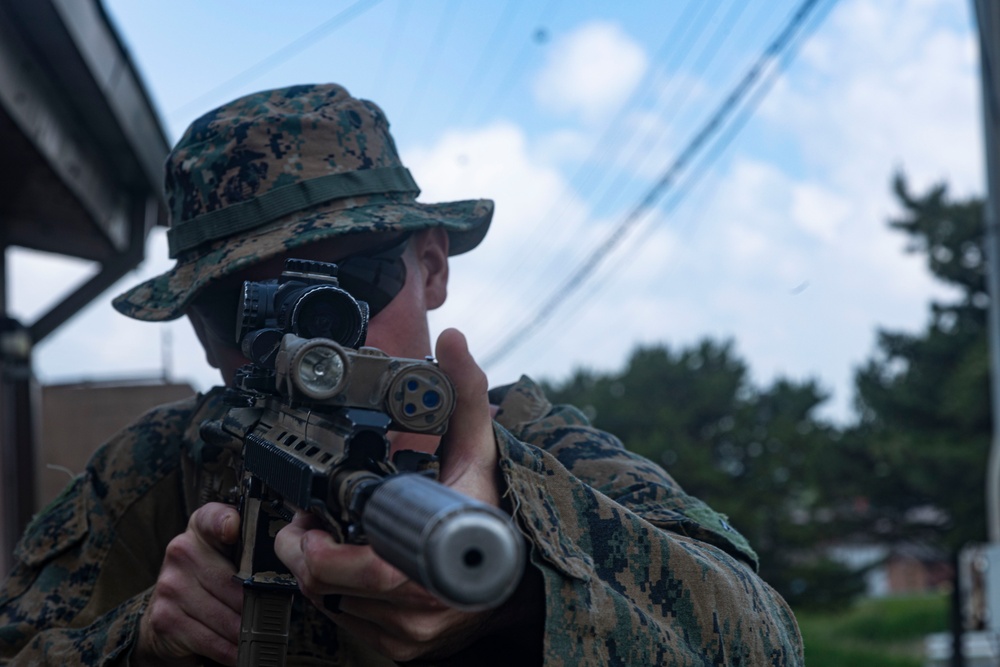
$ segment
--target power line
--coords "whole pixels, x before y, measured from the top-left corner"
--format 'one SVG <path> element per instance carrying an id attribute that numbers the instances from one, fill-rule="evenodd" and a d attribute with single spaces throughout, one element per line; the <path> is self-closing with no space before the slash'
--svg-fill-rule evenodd
<path id="1" fill-rule="evenodd" d="M 594 165 L 618 159 L 625 149 L 634 145 L 636 132 L 628 129 L 627 116 L 642 103 L 647 90 L 671 69 L 678 70 L 687 57 L 707 47 L 703 40 L 705 36 L 696 26 L 703 25 L 702 17 L 706 10 L 712 10 L 712 4 L 693 0 L 680 13 L 671 31 L 666 32 L 647 73 L 605 128 L 578 170 L 566 184 L 577 191 L 590 193 L 599 199 L 599 205 L 611 196 L 606 182 L 608 177 L 600 174 Z M 573 233 L 566 224 L 555 227 L 539 225 L 520 242 L 521 251 L 514 253 L 510 266 L 504 270 L 512 281 L 517 276 L 527 276 L 529 272 L 522 269 L 539 265 L 543 260 L 539 257 L 545 249 L 561 243 Z M 567 188 L 548 208 L 542 220 L 566 220 L 573 197 Z M 483 315 L 494 323 L 487 328 L 492 331 L 503 331 L 506 319 L 500 311 Z M 657 104 L 663 105 L 665 92 L 661 92 Z M 649 146 L 648 136 L 639 143 Z M 668 108 L 677 109 L 675 104 L 667 104 Z M 504 289 L 512 288 L 508 281 Z"/>
<path id="2" fill-rule="evenodd" d="M 672 198 L 667 200 L 663 207 L 663 213 L 668 216 L 679 207 L 683 200 L 700 185 L 709 168 L 726 150 L 753 115 L 754 111 L 770 89 L 783 67 L 791 61 L 793 48 L 789 46 L 784 55 L 784 62 L 779 63 L 777 57 L 772 61 L 774 65 L 762 77 L 760 85 L 756 87 L 736 114 L 733 119 L 701 157 L 697 167 L 689 170 L 683 180 L 678 182 L 674 190 Z M 825 13 L 814 14 L 813 25 L 800 31 L 793 39 L 805 40 L 822 21 Z M 601 280 L 591 294 L 595 295 L 608 288 L 610 280 Z M 610 265 L 612 270 L 624 261 L 628 253 L 622 252 Z M 634 247 L 641 239 L 633 237 L 625 248 Z M 572 311 L 571 318 L 580 311 Z M 827 10 L 834 6 L 832 1 Z"/>
<path id="3" fill-rule="evenodd" d="M 657 66 L 650 71 L 606 129 L 582 168 L 572 180 L 578 192 L 590 193 L 591 209 L 606 210 L 625 197 L 628 190 L 628 175 L 653 157 L 663 155 L 664 127 L 669 127 L 678 116 L 682 115 L 697 86 L 691 76 L 675 77 L 669 86 L 656 86 L 660 91 L 646 92 L 668 71 L 689 71 L 707 74 L 709 65 L 717 61 L 727 50 L 731 51 L 730 42 L 748 7 L 742 0 L 731 3 L 728 10 L 722 11 L 720 6 L 695 0 L 674 23 L 674 33 L 665 37 L 653 61 Z M 514 253 L 512 263 L 505 270 L 507 289 L 536 292 L 534 285 L 521 287 L 514 284 L 518 276 L 539 275 L 537 270 L 533 271 L 543 260 L 537 258 L 544 248 L 561 245 L 571 233 L 573 225 L 561 224 L 557 226 L 537 226 L 521 244 L 525 251 Z M 626 116 L 640 106 L 641 98 L 654 98 L 652 106 L 660 120 L 644 131 L 637 129 L 627 130 Z M 507 321 L 499 310 L 483 315 L 482 327 L 496 334 L 485 346 L 489 350 L 497 340 L 504 339 Z M 625 162 L 633 168 L 621 172 L 617 178 L 607 174 L 597 176 L 598 170 L 593 165 L 598 158 Z M 568 220 L 571 196 L 565 191 L 558 203 L 550 207 L 544 220 Z M 565 268 L 556 266 L 556 261 L 549 261 L 550 267 L 542 270 L 544 274 L 559 275 Z M 708 20 L 703 20 L 705 8 L 717 9 Z M 534 312 L 535 305 L 525 300 L 523 311 Z M 575 263 L 575 259 L 562 258 L 563 266 Z M 759 3 L 753 7 L 759 11 L 767 6 Z M 779 25 L 788 20 L 785 14 Z M 691 10 L 697 10 L 696 16 L 691 16 Z M 681 55 L 676 63 L 674 55 Z M 544 294 L 534 301 L 542 301 Z"/>
<path id="4" fill-rule="evenodd" d="M 386 88 L 384 83 L 388 80 L 388 76 L 402 42 L 402 36 L 407 25 L 411 3 L 406 0 L 398 0 L 396 6 L 396 14 L 391 27 L 387 32 L 379 67 L 373 81 L 377 92 L 373 99 L 379 100 L 383 99 L 382 91 Z"/>
<path id="5" fill-rule="evenodd" d="M 501 82 L 495 89 L 493 94 L 488 100 L 484 107 L 484 114 L 494 112 L 501 107 L 503 101 L 510 98 L 511 92 L 515 87 L 515 80 L 525 68 L 528 59 L 532 54 L 531 50 L 532 44 L 530 40 L 523 40 L 518 52 Z M 545 5 L 539 15 L 538 22 L 542 27 L 548 23 L 555 12 L 560 0 L 549 0 Z"/>
<path id="6" fill-rule="evenodd" d="M 698 23 L 691 15 L 691 9 L 699 11 L 711 5 L 696 0 L 688 4 L 683 14 L 675 23 L 673 31 L 666 34 L 652 62 L 663 64 L 659 67 L 650 67 L 642 82 L 637 85 L 627 100 L 617 111 L 614 117 L 607 125 L 588 156 L 583 160 L 581 168 L 567 182 L 581 192 L 597 192 L 602 177 L 598 177 L 598 170 L 593 165 L 616 160 L 621 151 L 615 148 L 631 142 L 634 134 L 625 130 L 629 113 L 639 107 L 645 90 L 665 71 L 674 54 L 682 49 L 691 27 Z M 551 230 L 541 226 L 522 244 L 526 249 L 525 253 L 519 254 L 520 260 L 513 266 L 513 272 L 518 272 L 520 265 L 532 265 L 535 261 L 533 256 L 546 247 L 544 240 L 551 237 Z M 568 190 L 549 210 L 543 219 L 560 219 L 564 217 L 570 196 Z"/>
<path id="7" fill-rule="evenodd" d="M 746 7 L 746 3 L 738 0 L 730 6 L 726 15 L 715 26 L 711 36 L 704 32 L 702 37 L 707 37 L 706 47 L 700 51 L 694 65 L 693 71 L 706 71 L 721 51 L 719 48 L 709 49 L 707 45 L 723 44 L 740 15 Z M 656 147 L 663 141 L 654 136 L 653 127 L 638 142 L 634 142 L 630 156 L 626 162 L 641 173 L 650 156 L 657 154 Z M 669 103 L 665 103 L 665 94 L 661 94 L 659 101 L 661 107 L 665 107 L 671 113 L 663 121 L 664 126 L 669 126 L 681 113 L 693 95 L 695 86 L 690 83 L 682 91 L 678 91 Z M 624 191 L 630 174 L 623 169 L 607 188 L 605 196 L 598 205 L 610 206 Z"/>
<path id="8" fill-rule="evenodd" d="M 269 70 L 291 58 L 330 33 L 376 5 L 383 0 L 357 0 L 356 2 L 315 28 L 305 33 L 266 57 L 194 99 L 175 109 L 167 115 L 172 118 L 181 115 L 200 111 L 217 98 L 222 92 L 255 80 Z"/>
<path id="9" fill-rule="evenodd" d="M 712 137 L 719 132 L 769 64 L 777 60 L 820 0 L 804 0 L 786 26 L 768 46 L 718 108 L 663 173 L 660 178 L 631 211 L 535 312 L 534 316 L 525 322 L 483 358 L 482 365 L 487 369 L 522 344 L 549 319 L 562 302 L 578 290 L 604 260 L 626 237 L 645 214 L 652 208 Z"/>
<path id="10" fill-rule="evenodd" d="M 438 26 L 430 42 L 430 46 L 420 71 L 414 79 L 412 91 L 409 96 L 409 102 L 406 106 L 410 114 L 415 114 L 428 88 L 428 83 L 433 77 L 433 67 L 444 51 L 442 46 L 446 41 L 458 12 L 457 0 L 449 0 L 442 13 L 443 17 L 438 20 Z"/>
<path id="11" fill-rule="evenodd" d="M 480 85 L 486 78 L 484 74 L 488 66 L 496 61 L 496 55 L 500 50 L 503 36 L 510 26 L 517 11 L 522 5 L 511 2 L 503 4 L 504 12 L 494 25 L 490 35 L 469 75 L 456 98 L 456 102 L 448 116 L 449 120 L 447 126 L 456 125 L 459 112 L 465 113 L 470 106 L 469 101 L 476 98 L 471 92 Z"/>

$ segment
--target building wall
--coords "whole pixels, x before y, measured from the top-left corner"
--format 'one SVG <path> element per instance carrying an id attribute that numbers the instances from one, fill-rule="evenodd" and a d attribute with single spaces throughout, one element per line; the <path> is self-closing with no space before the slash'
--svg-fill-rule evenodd
<path id="1" fill-rule="evenodd" d="M 885 565 L 891 593 L 896 594 L 922 593 L 932 591 L 949 591 L 953 586 L 954 570 L 951 564 L 946 560 L 927 560 L 909 557 L 905 555 L 894 555 L 888 559 Z"/>
<path id="2" fill-rule="evenodd" d="M 48 504 L 75 475 L 83 471 L 89 458 L 98 446 L 151 408 L 191 396 L 195 391 L 190 385 L 155 382 L 143 383 L 120 383 L 107 382 L 42 386 L 39 430 L 39 446 L 36 452 L 36 510 Z"/>

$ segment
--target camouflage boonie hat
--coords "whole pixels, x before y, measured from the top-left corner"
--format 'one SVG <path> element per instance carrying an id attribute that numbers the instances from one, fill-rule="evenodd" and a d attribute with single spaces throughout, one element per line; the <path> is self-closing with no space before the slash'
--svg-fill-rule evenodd
<path id="1" fill-rule="evenodd" d="M 442 226 L 450 235 L 450 255 L 472 250 L 485 235 L 493 214 L 493 201 L 484 199 L 432 204 L 417 203 L 418 187 L 400 160 L 384 113 L 372 102 L 354 98 L 338 84 L 298 86 L 250 94 L 208 113 L 193 122 L 167 159 L 165 185 L 171 224 L 168 234 L 171 258 L 178 261 L 173 269 L 118 296 L 112 303 L 118 311 L 133 318 L 150 321 L 170 320 L 181 316 L 200 290 L 211 282 L 299 246 L 342 235 L 378 231 L 410 231 Z"/>

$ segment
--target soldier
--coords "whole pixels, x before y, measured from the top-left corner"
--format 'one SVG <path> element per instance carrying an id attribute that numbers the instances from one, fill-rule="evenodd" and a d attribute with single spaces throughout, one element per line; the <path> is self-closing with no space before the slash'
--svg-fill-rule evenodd
<path id="1" fill-rule="evenodd" d="M 579 410 L 551 404 L 529 378 L 490 392 L 459 331 L 447 330 L 436 340 L 435 356 L 456 387 L 457 405 L 444 439 L 394 433 L 391 448 L 439 453 L 442 482 L 510 513 L 529 544 L 526 573 L 513 597 L 496 610 L 470 613 L 449 608 L 362 546 L 339 544 L 300 515 L 277 535 L 275 550 L 296 577 L 303 594 L 294 607 L 288 664 L 376 665 L 415 660 L 425 664 L 799 665 L 804 660 L 796 622 L 785 602 L 755 574 L 756 556 L 742 536 L 705 504 L 687 495 L 663 469 L 625 450 L 617 438 L 592 428 Z M 426 313 L 446 300 L 449 256 L 472 250 L 486 234 L 494 206 L 488 199 L 423 205 L 415 201 L 419 189 L 400 162 L 382 110 L 335 85 L 305 85 L 244 96 L 195 120 L 172 152 L 166 166 L 172 270 L 119 296 L 113 304 L 122 314 L 157 322 L 188 315 L 211 363 L 228 383 L 245 360 L 234 340 L 236 294 L 243 280 L 276 277 L 287 256 L 338 262 L 342 285 L 373 308 L 367 343 L 394 356 L 420 358 L 432 352 Z M 242 594 L 230 556 L 239 531 L 239 513 L 220 501 L 198 432 L 200 422 L 223 414 L 219 389 L 189 400 L 155 409 L 103 446 L 61 496 L 32 522 L 16 551 L 16 563 L 0 594 L 0 662 L 15 664 L 191 664 L 209 660 L 235 666 Z"/>

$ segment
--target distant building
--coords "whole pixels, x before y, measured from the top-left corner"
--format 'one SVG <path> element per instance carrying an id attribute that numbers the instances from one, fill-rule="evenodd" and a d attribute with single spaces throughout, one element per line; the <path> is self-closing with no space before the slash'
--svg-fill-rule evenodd
<path id="1" fill-rule="evenodd" d="M 892 594 L 899 594 L 949 591 L 953 588 L 955 574 L 953 562 L 946 553 L 939 549 L 915 543 L 901 543 L 893 546 L 884 564 L 889 590 Z"/>
<path id="2" fill-rule="evenodd" d="M 876 597 L 951 590 L 954 580 L 954 566 L 946 553 L 938 549 L 917 543 L 902 542 L 894 544 L 847 544 L 831 547 L 828 552 L 830 557 L 854 570 L 865 570 L 866 595 Z"/>
<path id="3" fill-rule="evenodd" d="M 196 392 L 190 385 L 169 383 L 156 380 L 141 381 L 106 381 L 42 386 L 40 394 L 39 448 L 36 454 L 37 486 L 36 511 L 54 499 L 71 478 L 84 470 L 89 457 L 102 443 L 154 406 L 187 398 Z"/>

